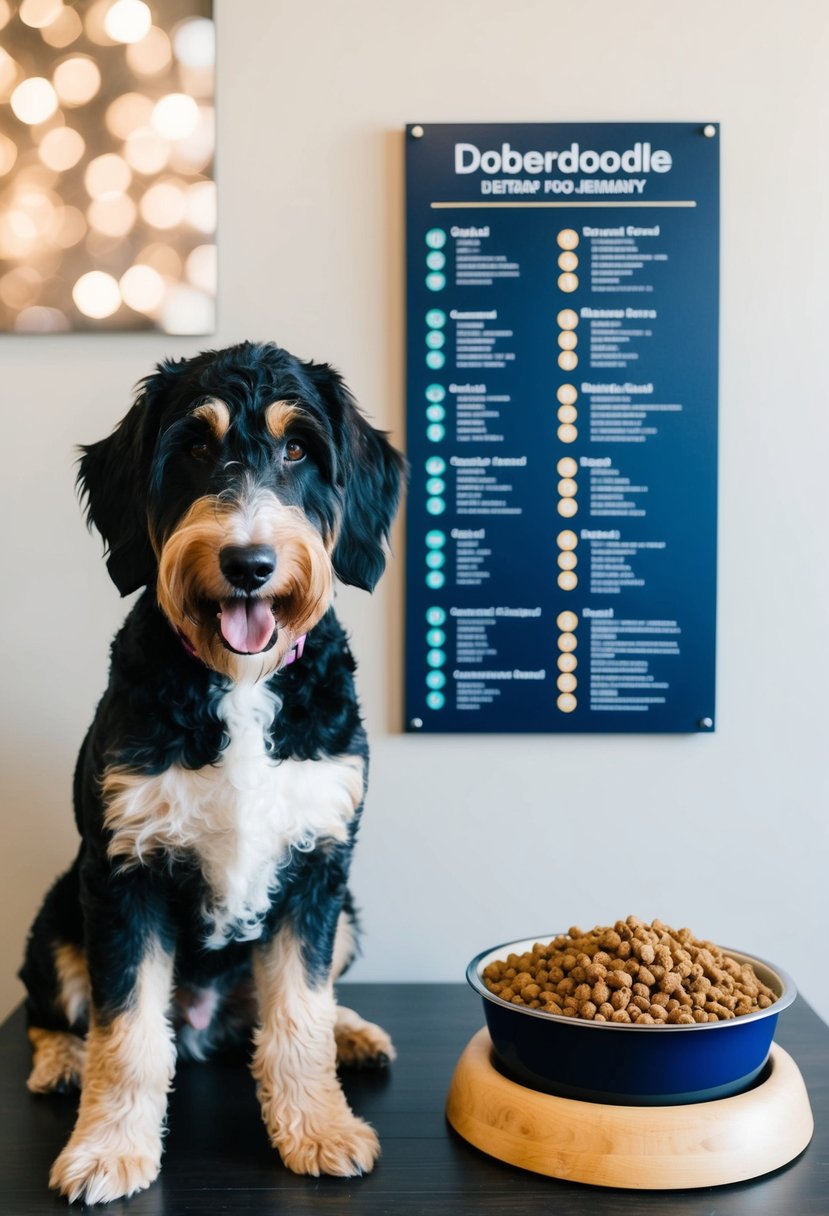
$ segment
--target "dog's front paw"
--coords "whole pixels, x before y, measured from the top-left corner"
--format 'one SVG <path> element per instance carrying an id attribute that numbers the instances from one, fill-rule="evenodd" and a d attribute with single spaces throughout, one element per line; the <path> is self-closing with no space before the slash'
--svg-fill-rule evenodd
<path id="1" fill-rule="evenodd" d="M 160 1167 L 160 1143 L 157 1156 L 146 1156 L 108 1151 L 103 1143 L 72 1139 L 54 1162 L 50 1176 L 50 1186 L 61 1193 L 71 1202 L 82 1199 L 88 1204 L 104 1203 L 129 1196 L 149 1186 L 157 1178 Z"/>
<path id="2" fill-rule="evenodd" d="M 345 1067 L 369 1069 L 385 1067 L 396 1058 L 396 1052 L 390 1037 L 382 1027 L 364 1020 L 349 1010 L 342 1010 L 341 1014 L 349 1016 L 339 1016 L 335 1029 L 338 1064 Z"/>
<path id="3" fill-rule="evenodd" d="M 317 1176 L 324 1174 L 345 1177 L 357 1176 L 372 1171 L 380 1152 L 379 1139 L 370 1124 L 348 1112 L 324 1124 L 323 1132 L 298 1125 L 296 1131 L 288 1136 L 280 1135 L 277 1139 L 277 1146 L 285 1166 L 296 1173 Z"/>

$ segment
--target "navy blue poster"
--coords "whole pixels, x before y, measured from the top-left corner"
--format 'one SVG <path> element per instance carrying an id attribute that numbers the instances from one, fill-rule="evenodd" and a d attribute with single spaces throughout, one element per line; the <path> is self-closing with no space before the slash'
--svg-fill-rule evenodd
<path id="1" fill-rule="evenodd" d="M 406 716 L 410 730 L 438 732 L 685 732 L 713 730 L 715 678 L 719 127 L 713 123 L 451 124 L 407 127 L 407 364 L 409 488 L 407 542 Z"/>

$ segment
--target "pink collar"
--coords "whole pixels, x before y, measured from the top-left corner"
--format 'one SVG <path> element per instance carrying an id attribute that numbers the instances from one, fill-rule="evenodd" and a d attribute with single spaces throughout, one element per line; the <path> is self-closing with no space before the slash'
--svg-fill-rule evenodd
<path id="1" fill-rule="evenodd" d="M 299 660 L 303 654 L 307 637 L 307 633 L 298 637 L 292 647 L 283 658 L 277 670 L 279 671 Z M 177 635 L 186 653 L 193 658 L 198 658 L 197 652 L 184 632 L 180 630 L 176 630 Z"/>

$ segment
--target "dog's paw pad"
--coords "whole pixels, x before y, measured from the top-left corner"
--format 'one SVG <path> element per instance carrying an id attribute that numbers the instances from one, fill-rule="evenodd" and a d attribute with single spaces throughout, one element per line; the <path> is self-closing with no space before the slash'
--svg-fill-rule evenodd
<path id="1" fill-rule="evenodd" d="M 383 1068 L 396 1058 L 396 1051 L 390 1037 L 381 1026 L 363 1021 L 360 1025 L 343 1027 L 336 1030 L 337 1059 L 339 1065 L 352 1068 L 375 1069 Z"/>
<path id="2" fill-rule="evenodd" d="M 373 1128 L 363 1120 L 353 1115 L 346 1119 L 330 1123 L 326 1126 L 324 1134 L 292 1137 L 289 1142 L 282 1140 L 278 1146 L 285 1165 L 295 1173 L 317 1176 L 322 1174 L 344 1177 L 358 1176 L 372 1171 L 380 1152 L 379 1140 Z"/>
<path id="3" fill-rule="evenodd" d="M 86 1146 L 82 1143 L 74 1145 L 70 1142 L 54 1163 L 50 1176 L 50 1186 L 61 1193 L 71 1202 L 82 1200 L 88 1204 L 106 1203 L 121 1198 L 125 1198 L 149 1186 L 158 1175 L 160 1163 L 156 1158 L 102 1153 L 100 1146 Z"/>

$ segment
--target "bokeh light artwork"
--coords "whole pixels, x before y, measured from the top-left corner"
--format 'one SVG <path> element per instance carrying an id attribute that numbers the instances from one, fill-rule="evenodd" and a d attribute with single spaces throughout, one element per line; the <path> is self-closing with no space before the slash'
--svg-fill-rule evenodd
<path id="1" fill-rule="evenodd" d="M 210 0 L 0 0 L 0 331 L 44 333 L 74 330 L 158 330 L 176 334 L 205 334 L 215 329 L 216 267 L 216 195 L 213 177 L 215 31 Z"/>

